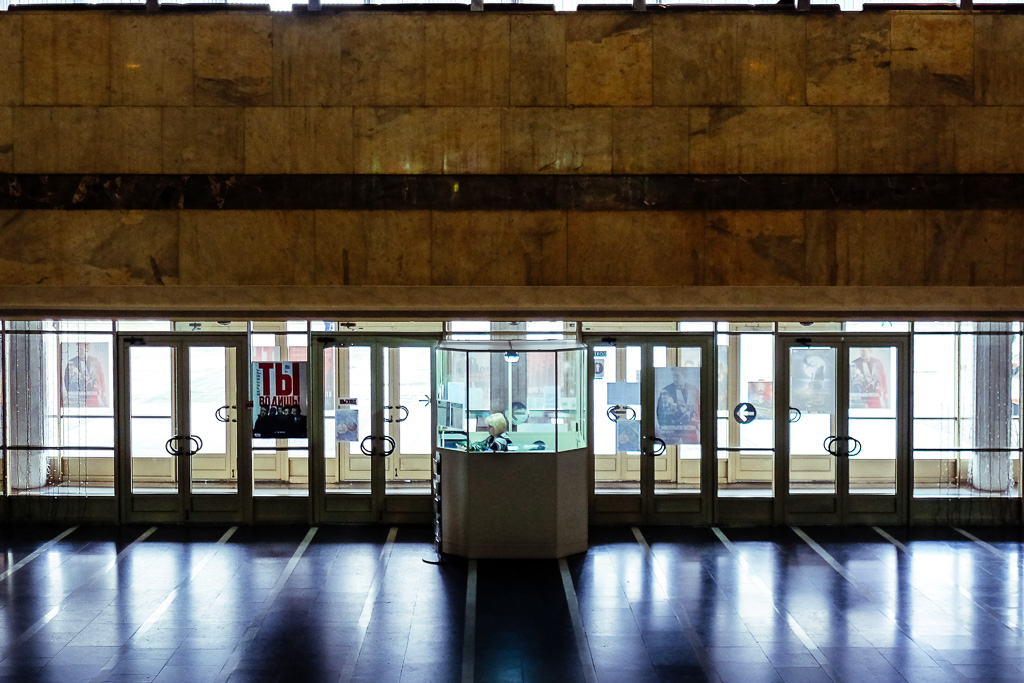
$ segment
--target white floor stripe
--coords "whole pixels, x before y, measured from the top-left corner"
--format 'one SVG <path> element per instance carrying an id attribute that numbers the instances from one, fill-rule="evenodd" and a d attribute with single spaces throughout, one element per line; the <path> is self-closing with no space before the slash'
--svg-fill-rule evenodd
<path id="1" fill-rule="evenodd" d="M 888 607 L 882 599 L 878 598 L 870 588 L 860 582 L 821 546 L 798 527 L 792 525 L 790 528 L 843 578 L 874 605 L 880 613 L 887 617 L 906 638 L 921 648 L 944 672 L 958 680 L 967 681 L 966 677 L 958 670 L 937 650 L 922 640 L 915 640 L 909 632 L 909 628 L 900 623 L 900 619 L 893 610 Z"/>
<path id="2" fill-rule="evenodd" d="M 305 551 L 311 542 L 319 527 L 311 527 L 301 543 L 294 552 L 281 575 L 262 604 L 257 616 L 253 619 L 229 658 L 225 663 L 216 679 L 218 681 L 225 681 L 237 667 L 250 643 L 254 640 L 263 622 L 271 610 L 277 597 L 283 589 Z"/>
<path id="3" fill-rule="evenodd" d="M 989 543 L 972 534 L 961 528 L 955 527 L 951 527 L 957 532 L 980 546 L 989 552 L 1003 560 L 1007 560 L 1014 563 L 1017 559 L 1001 550 Z"/>
<path id="4" fill-rule="evenodd" d="M 158 529 L 154 526 L 145 531 L 135 540 L 118 553 L 112 561 L 96 572 L 74 589 L 65 594 L 58 605 L 56 605 L 4 649 L 0 660 L 15 652 L 59 614 L 64 600 L 76 590 L 92 585 L 115 567 L 117 563 L 123 560 L 136 545 L 144 541 Z"/>
<path id="5" fill-rule="evenodd" d="M 468 564 L 466 598 L 464 622 L 464 638 L 462 664 L 462 683 L 470 683 L 474 682 L 475 656 L 476 614 L 477 584 L 477 559 L 469 559 Z"/>
<path id="6" fill-rule="evenodd" d="M 842 678 L 816 644 L 786 607 L 776 597 L 771 589 L 751 567 L 738 547 L 717 527 L 711 527 L 714 533 L 736 560 L 738 564 L 752 582 L 768 599 L 774 611 L 781 617 L 785 619 L 790 628 L 826 674 L 834 681 L 840 682 Z"/>
<path id="7" fill-rule="evenodd" d="M 44 553 L 79 528 L 77 525 L 69 528 L 28 555 L 5 571 L 0 576 L 0 581 L 5 580 L 26 565 Z"/>
<path id="8" fill-rule="evenodd" d="M 349 656 L 339 680 L 346 683 L 351 679 L 362 647 L 365 640 L 366 634 L 392 552 L 398 528 L 392 527 L 380 555 L 375 573 L 357 624 L 357 632 L 354 644 L 349 650 Z"/>
<path id="9" fill-rule="evenodd" d="M 714 683 L 720 683 L 721 679 L 709 657 L 706 650 L 683 605 L 680 600 L 670 599 L 671 606 L 688 642 L 695 654 L 706 677 Z M 642 548 L 656 580 L 665 594 L 670 595 L 668 588 L 668 581 L 661 568 L 649 545 L 638 527 L 632 527 L 632 532 L 638 543 Z"/>
<path id="10" fill-rule="evenodd" d="M 213 550 L 206 555 L 195 567 L 188 577 L 177 584 L 161 603 L 129 638 L 113 657 L 106 663 L 92 680 L 96 683 L 106 680 L 110 673 L 120 662 L 124 653 L 132 648 L 136 642 L 156 624 L 181 592 L 183 588 L 194 580 L 202 570 L 217 553 L 221 546 L 225 544 L 237 530 L 238 526 L 232 526 L 218 539 Z"/>
<path id="11" fill-rule="evenodd" d="M 584 678 L 587 683 L 593 683 L 597 681 L 596 673 L 588 638 L 584 626 L 578 600 L 566 560 L 563 557 L 558 560 L 563 588 L 566 598 L 575 636 L 579 659 L 583 670 Z"/>
<path id="12" fill-rule="evenodd" d="M 1019 633 L 1024 633 L 1024 627 L 992 608 L 978 602 L 970 591 L 961 586 L 957 585 L 955 581 L 943 575 L 931 574 L 928 581 L 941 581 L 944 586 L 952 588 L 962 595 L 976 607 L 998 620 L 1009 628 Z M 909 547 L 899 541 L 883 530 L 878 527 L 872 527 L 876 532 L 908 556 L 912 556 Z"/>

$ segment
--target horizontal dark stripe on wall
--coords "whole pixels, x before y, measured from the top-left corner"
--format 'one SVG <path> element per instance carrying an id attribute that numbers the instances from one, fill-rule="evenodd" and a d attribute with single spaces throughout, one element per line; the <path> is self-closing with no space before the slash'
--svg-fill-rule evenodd
<path id="1" fill-rule="evenodd" d="M 503 175 L 440 176 L 434 175 L 64 175 L 0 174 L 0 210 L 317 210 L 566 210 L 589 211 L 670 210 L 910 210 L 915 209 L 970 210 L 1024 209 L 1024 175 L 645 175 L 575 175 L 569 176 Z"/>

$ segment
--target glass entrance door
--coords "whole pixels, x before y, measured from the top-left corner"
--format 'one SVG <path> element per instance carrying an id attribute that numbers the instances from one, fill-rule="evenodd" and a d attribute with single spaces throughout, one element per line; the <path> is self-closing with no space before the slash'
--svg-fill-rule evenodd
<path id="1" fill-rule="evenodd" d="M 432 515 L 430 464 L 434 430 L 433 373 L 435 338 L 428 339 L 332 335 L 313 338 L 313 415 L 319 416 L 311 433 L 313 454 L 311 473 L 315 519 L 330 522 L 386 521 L 391 522 L 428 522 Z"/>
<path id="2" fill-rule="evenodd" d="M 781 457 L 777 461 L 776 480 L 781 494 L 776 496 L 776 518 L 789 523 L 901 523 L 906 519 L 908 472 L 907 428 L 908 403 L 907 396 L 908 340 L 899 337 L 822 335 L 811 337 L 779 337 L 781 396 L 788 396 L 788 420 L 776 420 Z"/>
<path id="3" fill-rule="evenodd" d="M 122 519 L 127 522 L 240 522 L 251 519 L 251 457 L 239 457 L 239 453 L 250 454 L 251 433 L 248 407 L 238 399 L 246 396 L 246 340 L 244 336 L 148 335 L 119 335 L 119 443 L 118 490 L 121 495 Z"/>
<path id="4" fill-rule="evenodd" d="M 713 340 L 710 336 L 688 336 L 669 338 L 606 338 L 590 341 L 593 414 L 591 441 L 594 449 L 592 519 L 597 522 L 646 523 L 710 523 L 714 496 L 713 428 L 714 420 L 714 388 L 709 368 L 713 368 Z"/>

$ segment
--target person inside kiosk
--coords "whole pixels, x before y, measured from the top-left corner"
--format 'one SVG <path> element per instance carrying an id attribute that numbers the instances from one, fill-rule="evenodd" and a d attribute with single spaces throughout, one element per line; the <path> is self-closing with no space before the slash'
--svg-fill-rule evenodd
<path id="1" fill-rule="evenodd" d="M 469 451 L 508 451 L 511 443 L 511 440 L 507 433 L 508 427 L 508 423 L 505 417 L 499 413 L 492 413 L 485 418 L 483 422 L 487 426 L 488 436 L 480 441 L 471 444 Z"/>

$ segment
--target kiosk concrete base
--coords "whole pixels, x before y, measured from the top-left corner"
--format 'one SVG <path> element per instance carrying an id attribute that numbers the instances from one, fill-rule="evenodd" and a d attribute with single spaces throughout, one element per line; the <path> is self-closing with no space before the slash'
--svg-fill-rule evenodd
<path id="1" fill-rule="evenodd" d="M 588 542 L 587 449 L 559 453 L 541 452 L 467 452 L 441 449 L 441 552 L 472 558 L 555 558 L 586 551 Z"/>

